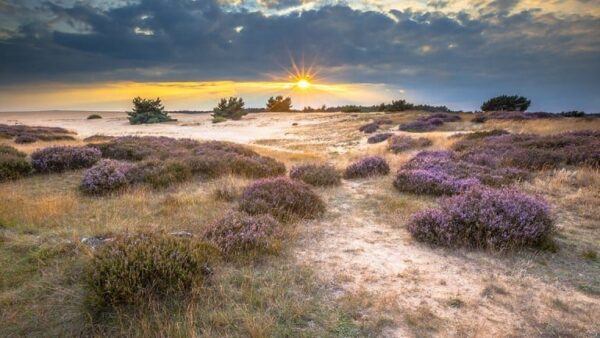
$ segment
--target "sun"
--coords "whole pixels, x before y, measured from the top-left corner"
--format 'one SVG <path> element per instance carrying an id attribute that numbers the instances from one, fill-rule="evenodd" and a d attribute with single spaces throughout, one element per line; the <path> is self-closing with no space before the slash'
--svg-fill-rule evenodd
<path id="1" fill-rule="evenodd" d="M 296 82 L 296 86 L 301 89 L 307 89 L 311 87 L 311 83 L 306 79 L 305 78 L 301 78 Z"/>

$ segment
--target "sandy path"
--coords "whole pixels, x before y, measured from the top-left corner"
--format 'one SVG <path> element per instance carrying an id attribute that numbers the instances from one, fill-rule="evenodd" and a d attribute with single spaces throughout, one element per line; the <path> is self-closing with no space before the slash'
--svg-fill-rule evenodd
<path id="1" fill-rule="evenodd" d="M 229 121 L 217 124 L 212 124 L 210 114 L 170 114 L 179 121 L 175 122 L 147 125 L 129 125 L 124 112 L 98 112 L 104 119 L 86 120 L 87 116 L 95 112 L 52 111 L 48 112 L 0 112 L 0 123 L 9 124 L 19 124 L 58 127 L 65 128 L 77 132 L 79 137 L 83 138 L 97 134 L 110 136 L 133 135 L 143 135 L 164 136 L 180 138 L 189 138 L 205 140 L 222 140 L 243 143 L 272 138 L 283 139 L 287 137 L 287 133 L 295 126 L 291 124 L 296 123 L 300 126 L 320 123 L 322 119 L 335 119 L 335 115 L 328 113 L 307 113 L 261 113 L 249 114 L 239 121 Z"/>
<path id="2" fill-rule="evenodd" d="M 315 269 L 324 282 L 332 286 L 338 295 L 360 294 L 370 299 L 371 307 L 393 323 L 382 335 L 393 337 L 451 336 L 494 337 L 540 335 L 547 325 L 572 328 L 580 324 L 589 327 L 593 320 L 589 315 L 600 308 L 594 299 L 558 285 L 542 281 L 526 273 L 528 261 L 520 259 L 515 263 L 486 253 L 457 251 L 433 248 L 413 241 L 407 231 L 398 225 L 403 223 L 401 214 L 396 218 L 398 224 L 391 224 L 395 220 L 389 216 L 381 217 L 379 208 L 367 205 L 368 201 L 376 200 L 388 182 L 381 179 L 346 182 L 327 196 L 328 214 L 323 220 L 309 222 L 296 250 L 298 259 Z M 574 319 L 553 307 L 558 299 L 581 311 Z"/>

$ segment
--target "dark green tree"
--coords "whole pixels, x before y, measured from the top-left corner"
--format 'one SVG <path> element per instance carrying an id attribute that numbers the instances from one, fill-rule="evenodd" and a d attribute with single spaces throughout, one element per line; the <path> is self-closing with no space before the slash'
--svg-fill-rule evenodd
<path id="1" fill-rule="evenodd" d="M 510 96 L 506 95 L 502 95 L 490 99 L 482 104 L 481 109 L 483 111 L 526 111 L 530 105 L 531 101 L 525 97 L 516 95 Z"/>
<path id="2" fill-rule="evenodd" d="M 268 99 L 266 107 L 268 112 L 287 112 L 291 111 L 292 104 L 291 99 L 290 97 L 286 97 L 285 99 L 281 96 L 274 97 L 276 98 L 271 97 Z"/>
<path id="3" fill-rule="evenodd" d="M 213 110 L 213 123 L 223 122 L 228 119 L 235 120 L 239 120 L 245 115 L 247 115 L 247 111 L 244 110 L 244 102 L 242 98 L 232 97 L 227 98 L 222 98 L 218 104 Z"/>
<path id="4" fill-rule="evenodd" d="M 396 112 L 409 110 L 414 108 L 413 104 L 409 103 L 405 100 L 401 99 L 402 100 L 394 100 L 390 103 L 392 104 L 385 105 L 384 110 L 384 111 L 389 112 Z"/>
<path id="5" fill-rule="evenodd" d="M 160 98 L 154 99 L 144 99 L 140 97 L 133 98 L 133 111 L 127 112 L 129 120 L 131 124 L 145 124 L 167 122 L 176 120 L 169 117 L 167 112 L 165 111 Z"/>

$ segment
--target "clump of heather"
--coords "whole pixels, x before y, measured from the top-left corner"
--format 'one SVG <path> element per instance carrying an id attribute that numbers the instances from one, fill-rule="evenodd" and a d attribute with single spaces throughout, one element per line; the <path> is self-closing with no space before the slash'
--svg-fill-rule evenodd
<path id="1" fill-rule="evenodd" d="M 417 121 L 408 122 L 400 125 L 398 129 L 402 131 L 413 132 L 425 132 L 432 131 L 436 129 L 436 125 L 429 123 L 429 122 L 417 120 Z"/>
<path id="2" fill-rule="evenodd" d="M 437 119 L 442 121 L 443 122 L 454 122 L 461 121 L 461 117 L 458 115 L 443 113 L 434 113 L 421 118 L 420 119 L 420 120 L 425 121 L 430 121 L 433 119 Z"/>
<path id="3" fill-rule="evenodd" d="M 276 253 L 281 249 L 280 244 L 283 237 L 283 232 L 279 222 L 269 215 L 250 215 L 244 212 L 232 211 L 227 213 L 224 217 L 208 226 L 204 234 L 204 238 L 218 247 L 225 256 L 237 256 L 250 253 Z"/>
<path id="4" fill-rule="evenodd" d="M 292 218 L 313 218 L 322 214 L 325 210 L 325 204 L 317 194 L 312 191 L 309 185 L 284 177 L 278 177 L 274 178 L 268 178 L 255 181 L 245 188 L 239 202 L 239 209 L 252 215 L 263 214 L 270 214 L 280 220 L 286 220 Z"/>
<path id="5" fill-rule="evenodd" d="M 315 186 L 329 186 L 341 184 L 341 174 L 331 165 L 325 164 L 321 165 L 313 164 L 303 164 L 292 167 L 289 176 L 293 179 L 302 181 L 305 183 Z"/>
<path id="6" fill-rule="evenodd" d="M 388 140 L 388 148 L 392 153 L 397 153 L 413 149 L 422 148 L 427 147 L 432 145 L 432 141 L 426 138 L 421 137 L 416 139 L 408 136 L 400 135 L 395 135 Z"/>
<path id="7" fill-rule="evenodd" d="M 5 145 L 0 144 L 0 182 L 2 181 L 16 179 L 28 175 L 32 169 L 31 164 L 27 161 L 25 153 L 19 151 L 13 147 Z"/>
<path id="8" fill-rule="evenodd" d="M 360 128 L 359 126 L 359 131 L 363 132 L 368 134 L 376 132 L 379 128 L 380 126 L 381 125 L 376 122 L 372 122 L 361 126 Z"/>
<path id="9" fill-rule="evenodd" d="M 388 139 L 394 135 L 395 134 L 389 133 L 380 133 L 369 137 L 367 140 L 367 141 L 369 144 L 373 144 L 380 143 Z"/>
<path id="10" fill-rule="evenodd" d="M 17 135 L 14 140 L 15 143 L 20 144 L 26 144 L 33 143 L 38 141 L 38 139 L 35 135 L 27 133 L 23 133 L 18 135 Z"/>
<path id="11" fill-rule="evenodd" d="M 417 240 L 443 246 L 503 250 L 524 247 L 538 246 L 546 241 L 552 233 L 554 226 L 548 205 L 542 200 L 510 189 L 491 189 L 475 188 L 458 195 L 444 199 L 438 208 L 423 211 L 414 215 L 408 224 L 408 230 Z"/>
<path id="12" fill-rule="evenodd" d="M 107 306 L 134 304 L 147 301 L 149 298 L 182 296 L 186 292 L 196 283 L 201 283 L 211 272 L 213 267 L 219 258 L 219 251 L 211 244 L 193 239 L 176 237 L 162 234 L 136 234 L 138 235 L 120 237 L 102 247 L 95 253 L 86 271 L 87 304 L 94 309 L 100 309 Z"/>
<path id="13" fill-rule="evenodd" d="M 486 119 L 511 120 L 528 120 L 539 119 L 558 118 L 562 117 L 559 115 L 546 112 L 534 112 L 528 113 L 521 111 L 493 111 L 495 112 L 490 112 L 484 115 Z"/>
<path id="14" fill-rule="evenodd" d="M 567 165 L 587 165 L 600 168 L 600 131 L 579 131 L 550 135 L 516 134 L 509 134 L 462 140 L 452 147 L 459 152 L 462 158 L 469 160 L 473 158 L 481 158 L 485 157 L 492 158 L 497 165 L 533 170 L 548 168 L 555 168 Z"/>
<path id="15" fill-rule="evenodd" d="M 144 137 L 134 136 L 123 136 L 110 140 L 109 142 L 92 145 L 101 151 L 103 157 L 119 160 L 136 161 L 147 159 L 164 159 L 191 153 L 194 148 L 200 145 L 198 141 L 187 139 L 177 139 L 166 137 L 142 136 Z"/>
<path id="16" fill-rule="evenodd" d="M 62 172 L 68 170 L 86 168 L 90 167 L 101 159 L 101 152 L 97 149 L 90 147 L 78 147 L 54 146 L 35 151 L 31 156 L 33 168 L 38 172 L 46 173 L 53 172 Z"/>
<path id="17" fill-rule="evenodd" d="M 374 120 L 374 123 L 377 123 L 379 125 L 386 125 L 393 124 L 393 120 L 392 119 L 383 117 L 384 118 L 378 118 Z"/>
<path id="18" fill-rule="evenodd" d="M 424 151 L 419 153 L 398 170 L 394 185 L 399 191 L 419 194 L 446 195 L 458 194 L 469 188 L 482 184 L 493 186 L 501 186 L 517 180 L 527 178 L 526 172 L 513 168 L 503 168 L 470 162 L 460 159 L 453 151 Z"/>
<path id="19" fill-rule="evenodd" d="M 186 163 L 174 159 L 162 161 L 154 160 L 142 162 L 135 165 L 127 172 L 127 178 L 132 183 L 146 183 L 150 185 L 154 188 L 163 188 L 189 179 L 193 175 L 190 168 Z"/>
<path id="20" fill-rule="evenodd" d="M 80 190 L 87 194 L 96 195 L 105 194 L 122 189 L 128 186 L 130 182 L 128 176 L 128 172 L 132 169 L 132 165 L 128 163 L 111 160 L 103 160 L 85 172 L 80 184 Z"/>
<path id="21" fill-rule="evenodd" d="M 390 172 L 390 168 L 387 162 L 383 157 L 377 156 L 368 156 L 360 159 L 350 164 L 345 170 L 344 174 L 344 178 L 349 179 L 370 177 L 371 176 L 386 175 Z"/>

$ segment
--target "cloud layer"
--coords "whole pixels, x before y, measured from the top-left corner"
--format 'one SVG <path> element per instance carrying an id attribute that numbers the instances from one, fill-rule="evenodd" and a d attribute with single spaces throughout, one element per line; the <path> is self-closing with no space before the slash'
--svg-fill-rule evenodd
<path id="1" fill-rule="evenodd" d="M 537 9 L 526 1 L 512 0 L 479 1 L 467 8 L 458 1 L 413 1 L 411 8 L 394 6 L 388 1 L 349 2 L 340 6 L 331 1 L 274 0 L 238 1 L 201 0 L 81 1 L 0 0 L 0 82 L 0 86 L 19 86 L 47 81 L 78 83 L 117 81 L 164 81 L 267 80 L 281 76 L 290 65 L 290 57 L 315 64 L 321 70 L 320 77 L 330 82 L 366 82 L 387 84 L 406 90 L 406 95 L 416 101 L 450 105 L 455 108 L 474 109 L 485 98 L 492 95 L 519 93 L 533 98 L 533 109 L 553 110 L 574 109 L 600 110 L 600 19 L 593 10 L 584 11 L 590 2 L 572 0 L 571 9 L 583 8 L 581 12 L 561 15 L 552 11 L 552 7 Z"/>

